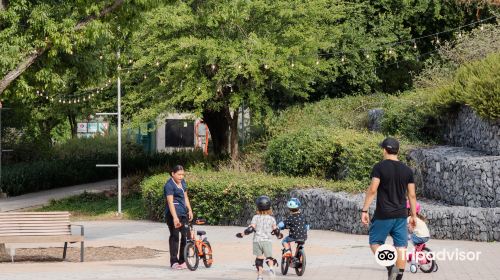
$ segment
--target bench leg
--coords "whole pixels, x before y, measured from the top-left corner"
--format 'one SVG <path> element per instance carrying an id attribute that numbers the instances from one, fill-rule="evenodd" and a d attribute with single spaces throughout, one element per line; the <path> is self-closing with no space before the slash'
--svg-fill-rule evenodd
<path id="1" fill-rule="evenodd" d="M 84 242 L 81 242 L 81 262 L 84 262 Z"/>
<path id="2" fill-rule="evenodd" d="M 64 243 L 63 259 L 64 260 L 66 260 L 67 248 L 67 242 Z"/>

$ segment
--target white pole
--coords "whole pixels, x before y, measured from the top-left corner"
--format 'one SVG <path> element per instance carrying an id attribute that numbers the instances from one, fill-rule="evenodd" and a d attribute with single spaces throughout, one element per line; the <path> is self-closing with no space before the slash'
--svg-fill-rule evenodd
<path id="1" fill-rule="evenodd" d="M 118 111 L 117 110 L 118 116 L 118 121 L 117 119 L 118 127 L 118 181 L 118 214 L 122 214 L 122 206 L 121 202 L 122 196 L 121 190 L 122 192 L 122 183 L 121 185 L 122 178 L 122 166 L 121 151 L 122 151 L 121 134 L 121 82 L 119 73 L 119 69 L 118 72 L 117 87 L 118 95 L 118 99 L 117 103 Z M 119 59 L 120 55 L 120 52 L 117 53 Z"/>

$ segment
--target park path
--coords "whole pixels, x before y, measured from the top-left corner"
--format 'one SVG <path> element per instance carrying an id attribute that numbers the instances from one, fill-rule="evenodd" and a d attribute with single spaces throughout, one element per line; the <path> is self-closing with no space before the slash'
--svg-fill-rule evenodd
<path id="1" fill-rule="evenodd" d="M 116 188 L 117 184 L 117 180 L 108 180 L 93 183 L 83 184 L 74 186 L 58 188 L 54 189 L 31 193 L 13 197 L 4 198 L 0 198 L 0 212 L 6 212 L 19 210 L 48 204 L 51 200 L 55 199 L 56 200 L 80 194 L 86 191 L 89 192 L 99 192 Z"/>
<path id="2" fill-rule="evenodd" d="M 168 230 L 165 224 L 146 221 L 99 221 L 83 222 L 86 230 L 86 247 L 115 246 L 132 248 L 139 246 L 165 251 L 154 259 L 76 263 L 64 262 L 40 263 L 0 263 L 0 279 L 19 280 L 56 280 L 60 279 L 93 280 L 99 279 L 108 280 L 116 279 L 131 280 L 198 279 L 203 280 L 226 279 L 256 279 L 253 265 L 254 259 L 251 250 L 251 237 L 240 239 L 235 238 L 234 234 L 242 229 L 238 227 L 206 226 L 197 228 L 207 230 L 207 235 L 213 246 L 215 262 L 212 268 L 206 269 L 202 266 L 196 271 L 173 271 L 168 268 Z M 346 234 L 329 231 L 312 230 L 306 245 L 308 263 L 305 276 L 298 278 L 293 272 L 287 276 L 276 275 L 276 279 L 386 279 L 385 268 L 377 265 L 367 246 L 367 236 Z M 456 250 L 465 251 L 481 251 L 480 261 L 441 261 L 439 272 L 428 274 L 420 272 L 416 274 L 406 273 L 404 279 L 415 280 L 425 279 L 454 280 L 482 279 L 487 280 L 500 279 L 500 267 L 497 262 L 500 257 L 500 244 L 444 240 L 430 240 L 429 245 L 435 252 L 445 249 L 451 252 Z M 279 244 L 277 240 L 273 243 L 273 254 L 279 255 Z M 38 244 L 37 246 L 62 246 L 62 244 Z M 17 247 L 17 244 L 7 244 L 7 247 L 12 246 Z M 19 245 L 19 248 L 26 247 L 26 245 Z"/>

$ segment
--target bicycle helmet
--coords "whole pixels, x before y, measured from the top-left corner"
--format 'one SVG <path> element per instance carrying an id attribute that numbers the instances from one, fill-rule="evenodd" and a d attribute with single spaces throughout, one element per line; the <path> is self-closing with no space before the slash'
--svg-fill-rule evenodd
<path id="1" fill-rule="evenodd" d="M 298 200 L 300 199 L 295 198 L 291 198 L 287 203 L 287 207 L 290 209 L 298 209 L 301 205 L 300 201 Z"/>
<path id="2" fill-rule="evenodd" d="M 261 196 L 256 199 L 256 205 L 258 210 L 261 211 L 265 211 L 271 209 L 271 199 L 267 196 Z"/>
<path id="3" fill-rule="evenodd" d="M 417 201 L 416 206 L 416 211 L 417 215 L 419 213 L 421 209 L 421 206 Z M 409 209 L 411 208 L 409 200 L 407 200 L 406 204 L 406 208 Z"/>

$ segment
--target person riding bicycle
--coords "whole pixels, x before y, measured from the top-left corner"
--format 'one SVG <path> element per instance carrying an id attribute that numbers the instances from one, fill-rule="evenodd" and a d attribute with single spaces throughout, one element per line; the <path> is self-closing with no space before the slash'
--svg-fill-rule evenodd
<path id="1" fill-rule="evenodd" d="M 281 230 L 285 229 L 289 229 L 289 235 L 282 240 L 282 244 L 285 249 L 283 257 L 291 257 L 292 253 L 290 247 L 290 242 L 295 242 L 299 240 L 303 242 L 307 239 L 307 231 L 309 230 L 309 226 L 306 221 L 304 216 L 300 210 L 301 202 L 296 198 L 292 198 L 287 202 L 287 206 L 290 211 L 290 215 L 283 221 L 278 224 L 278 228 Z"/>
<path id="2" fill-rule="evenodd" d="M 420 213 L 421 207 L 419 203 L 417 201 L 416 206 L 416 210 L 417 216 L 415 220 L 416 220 L 416 224 L 414 227 L 408 226 L 409 234 L 409 240 L 411 240 L 414 245 L 419 245 L 428 242 L 430 238 L 430 232 L 426 224 L 427 219 Z M 411 216 L 410 208 L 410 204 L 407 200 L 406 206 L 408 210 L 408 215 Z"/>
<path id="3" fill-rule="evenodd" d="M 241 238 L 245 235 L 248 235 L 254 232 L 253 243 L 253 252 L 256 257 L 255 264 L 258 275 L 257 280 L 262 280 L 263 268 L 264 260 L 269 268 L 269 272 L 273 277 L 275 274 L 273 267 L 277 265 L 277 260 L 272 257 L 272 246 L 271 239 L 273 234 L 278 238 L 282 238 L 280 231 L 276 224 L 276 220 L 272 215 L 271 202 L 270 198 L 266 196 L 261 196 L 257 198 L 256 203 L 257 208 L 256 215 L 253 216 L 251 223 L 244 231 L 236 234 L 236 237 Z"/>

